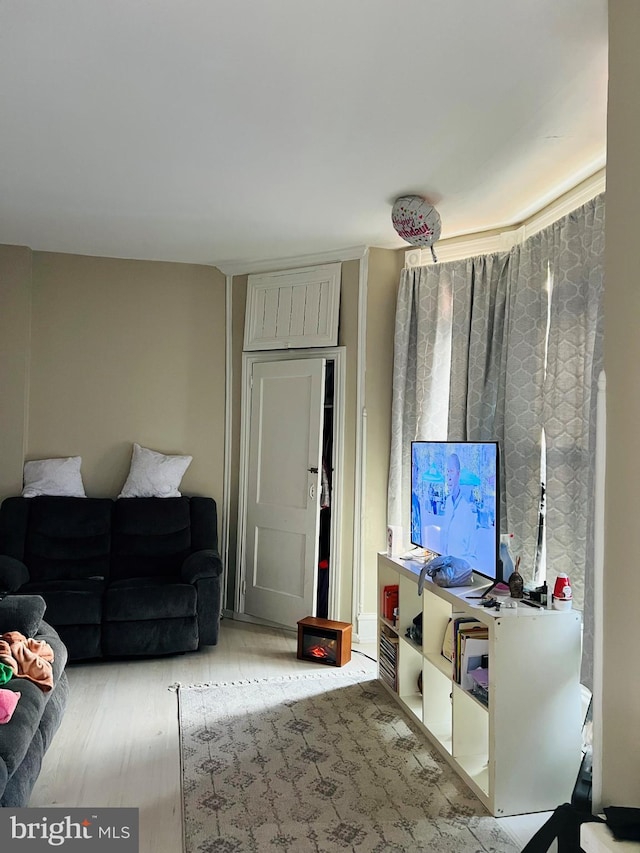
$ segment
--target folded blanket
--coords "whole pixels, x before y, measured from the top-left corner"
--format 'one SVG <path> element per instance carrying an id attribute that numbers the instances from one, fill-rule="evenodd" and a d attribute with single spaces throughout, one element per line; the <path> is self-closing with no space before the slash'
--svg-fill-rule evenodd
<path id="1" fill-rule="evenodd" d="M 12 716 L 16 706 L 21 696 L 20 692 L 4 689 L 0 689 L 0 724 L 8 723 Z"/>
<path id="2" fill-rule="evenodd" d="M 50 691 L 53 687 L 53 677 L 52 662 L 54 658 L 53 650 L 48 643 L 31 638 L 27 638 L 18 631 L 5 632 L 0 637 L 0 662 L 13 667 L 11 661 L 16 665 L 15 676 L 19 678 L 25 678 L 35 683 L 44 691 Z"/>

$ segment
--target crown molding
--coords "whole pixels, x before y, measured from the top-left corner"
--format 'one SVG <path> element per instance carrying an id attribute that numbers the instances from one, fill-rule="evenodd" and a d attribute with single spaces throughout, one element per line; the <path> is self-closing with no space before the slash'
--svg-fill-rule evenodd
<path id="1" fill-rule="evenodd" d="M 453 238 L 435 244 L 434 248 L 439 263 L 485 254 L 509 250 L 517 241 L 511 236 L 518 230 L 514 228 L 497 233 L 483 234 Z M 416 247 L 405 252 L 405 266 L 410 267 L 430 265 L 434 263 L 430 248 Z"/>
<path id="2" fill-rule="evenodd" d="M 549 204 L 524 221 L 524 239 L 526 239 L 584 204 L 606 189 L 606 169 L 601 170 Z"/>
<path id="3" fill-rule="evenodd" d="M 606 170 L 603 168 L 551 202 L 538 207 L 536 212 L 527 218 L 515 224 L 493 229 L 486 234 L 480 233 L 458 236 L 439 242 L 434 246 L 439 263 L 462 259 L 479 255 L 507 251 L 550 225 L 604 191 L 606 186 Z M 405 251 L 405 267 L 425 266 L 433 263 L 430 248 L 414 247 Z"/>
<path id="4" fill-rule="evenodd" d="M 291 257 L 275 258 L 266 260 L 218 262 L 214 265 L 226 276 L 233 276 L 249 274 L 274 272 L 301 267 L 315 266 L 335 262 L 342 262 L 352 260 L 360 260 L 364 258 L 368 250 L 368 246 L 356 246 L 324 252 Z"/>

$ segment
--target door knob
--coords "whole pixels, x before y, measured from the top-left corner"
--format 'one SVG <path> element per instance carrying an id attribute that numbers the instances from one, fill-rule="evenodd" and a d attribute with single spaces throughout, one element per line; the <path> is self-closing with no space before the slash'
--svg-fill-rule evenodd
<path id="1" fill-rule="evenodd" d="M 308 472 L 316 474 L 318 473 L 318 468 L 316 467 L 307 468 Z"/>

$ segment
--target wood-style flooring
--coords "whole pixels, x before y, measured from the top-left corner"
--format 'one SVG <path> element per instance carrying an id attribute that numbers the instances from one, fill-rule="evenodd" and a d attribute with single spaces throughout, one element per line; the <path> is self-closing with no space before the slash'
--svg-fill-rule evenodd
<path id="1" fill-rule="evenodd" d="M 318 671 L 319 665 L 296 660 L 296 634 L 228 619 L 222 621 L 218 645 L 195 653 L 151 660 L 75 664 L 69 666 L 70 696 L 67 711 L 48 751 L 29 806 L 100 807 L 126 806 L 139 808 L 140 832 L 140 853 L 182 853 L 182 827 L 180 797 L 180 771 L 176 692 L 170 689 L 177 681 L 185 684 L 246 679 Z M 523 846 L 547 815 L 532 815 L 500 820 Z M 375 663 L 364 655 L 375 657 L 375 647 L 353 644 L 354 652 L 347 668 L 375 671 Z"/>

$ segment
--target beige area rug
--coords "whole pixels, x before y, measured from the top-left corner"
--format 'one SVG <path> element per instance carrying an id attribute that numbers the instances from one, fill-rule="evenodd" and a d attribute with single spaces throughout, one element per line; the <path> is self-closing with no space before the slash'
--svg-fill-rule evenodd
<path id="1" fill-rule="evenodd" d="M 516 853 L 517 846 L 440 756 L 371 674 L 323 670 L 318 674 L 244 682 L 178 687 L 185 851 L 189 853 L 325 853 L 413 853 L 425 851 Z"/>

